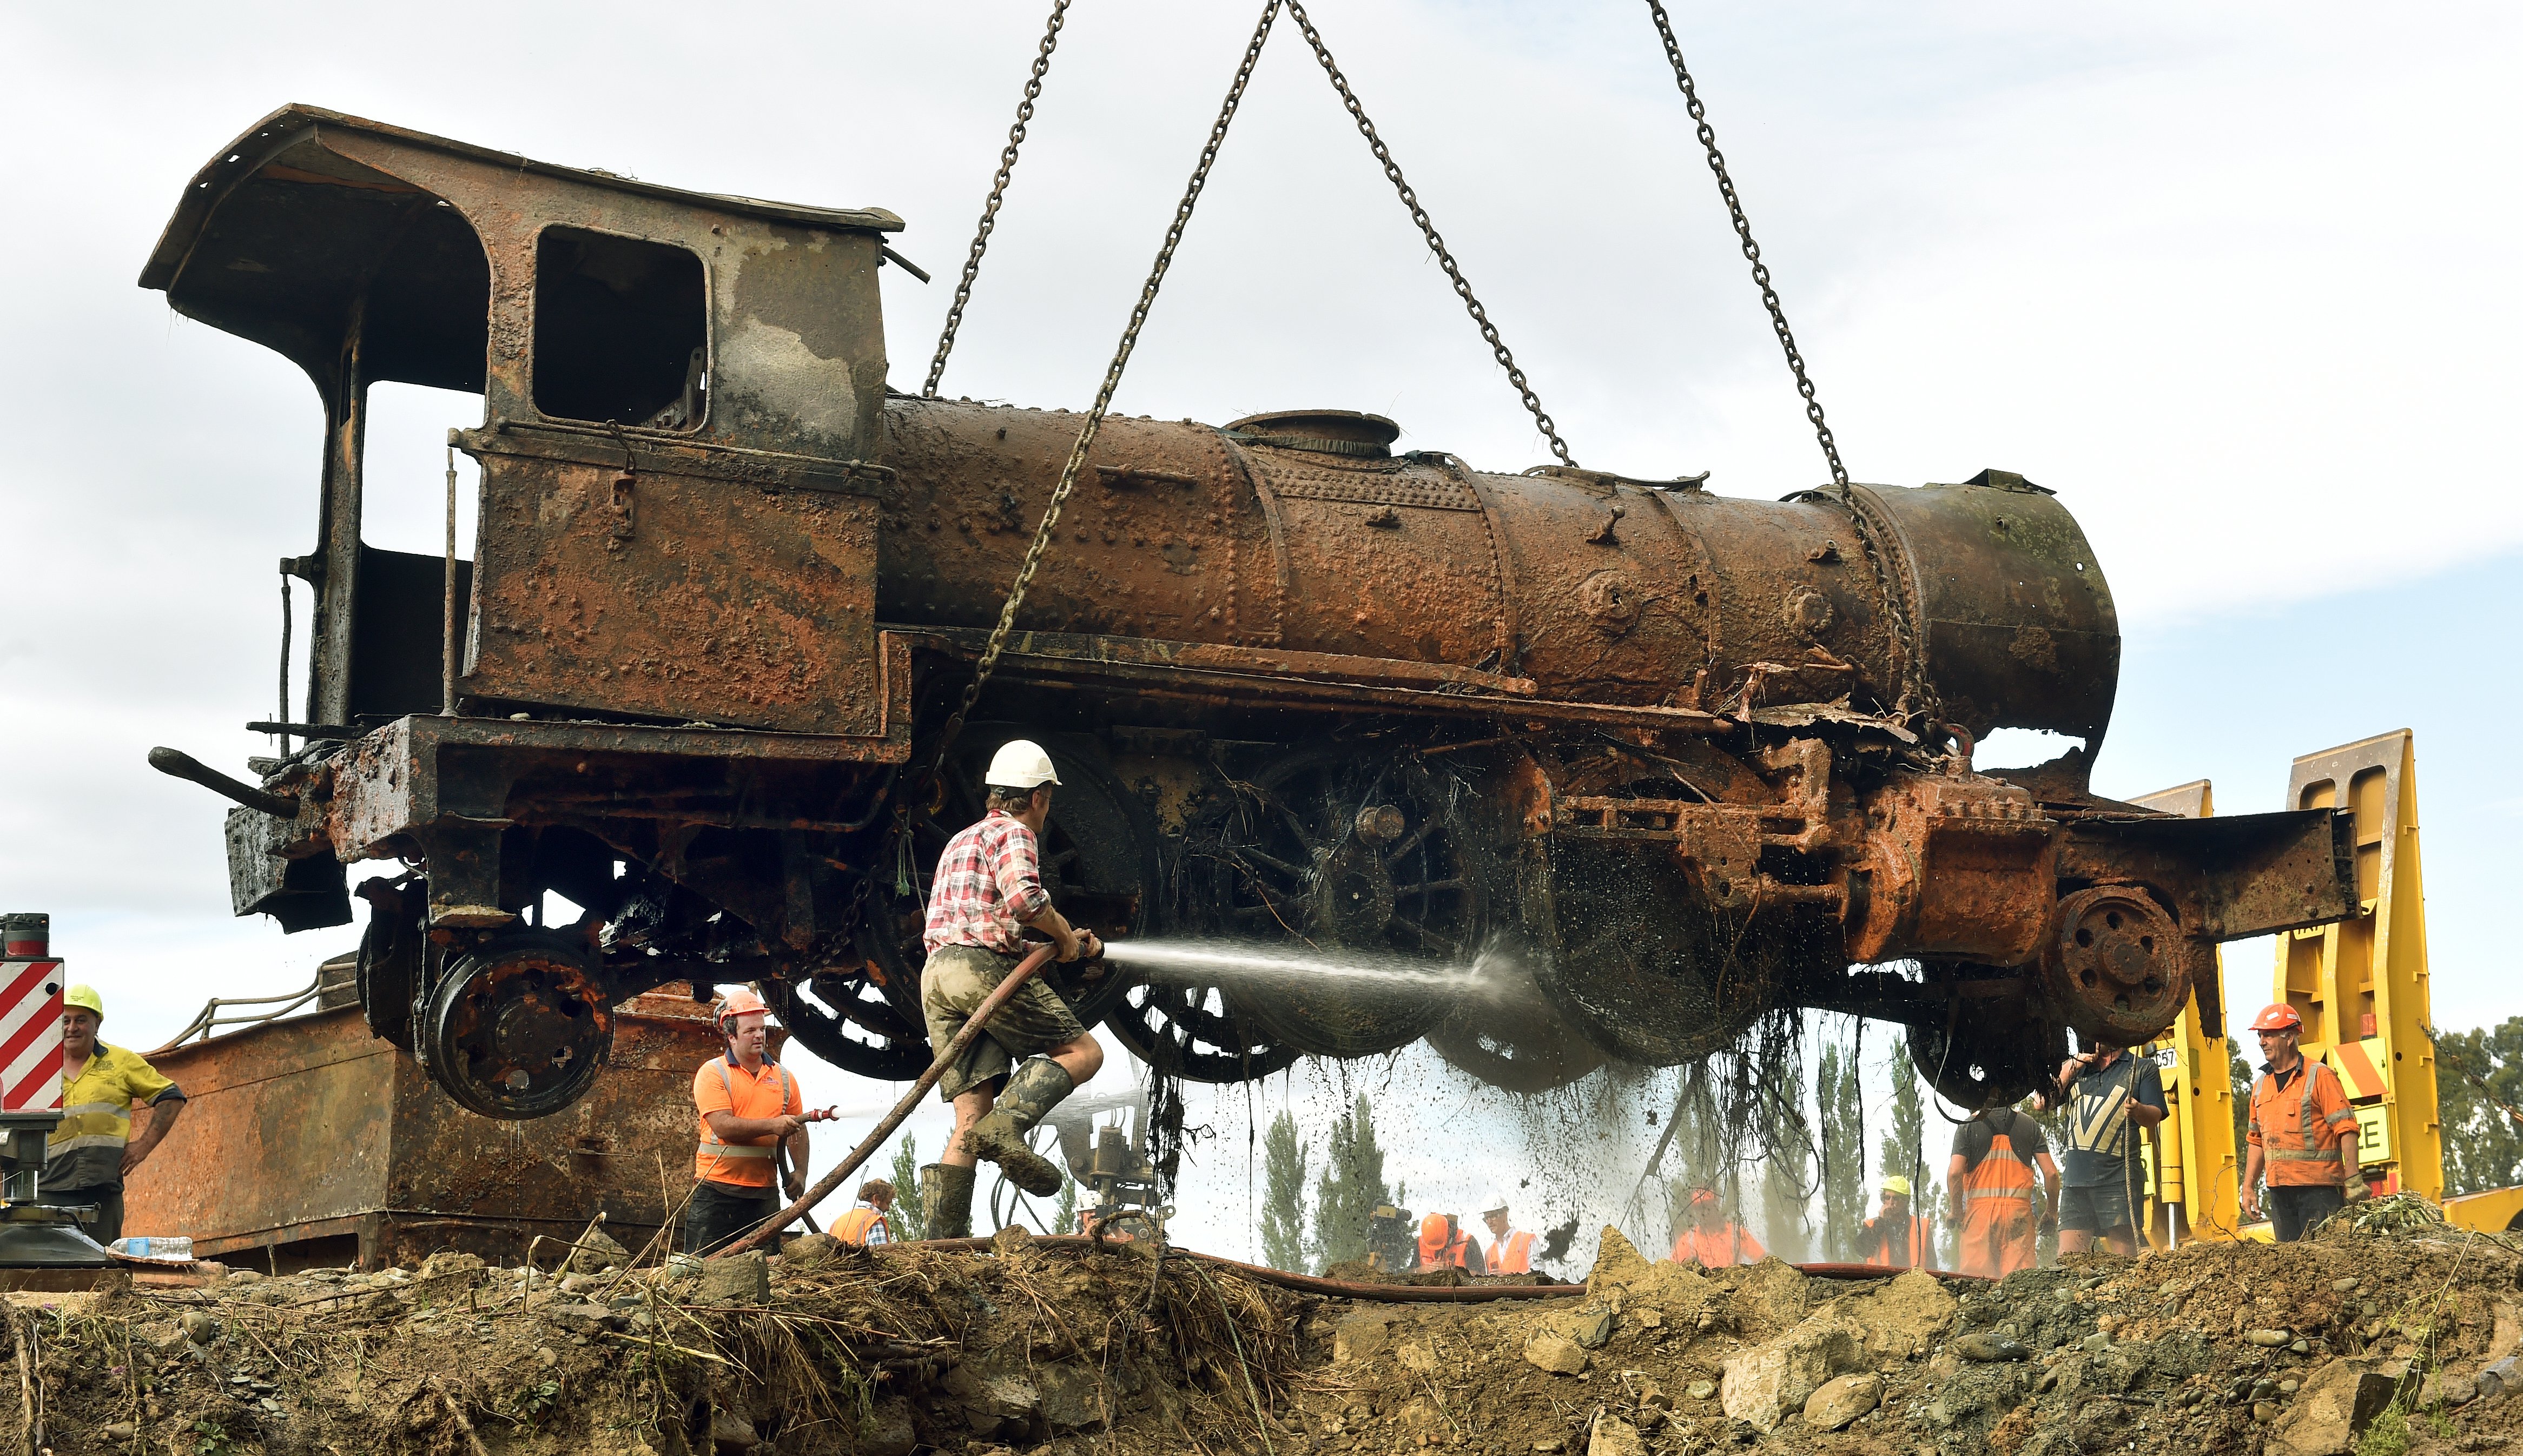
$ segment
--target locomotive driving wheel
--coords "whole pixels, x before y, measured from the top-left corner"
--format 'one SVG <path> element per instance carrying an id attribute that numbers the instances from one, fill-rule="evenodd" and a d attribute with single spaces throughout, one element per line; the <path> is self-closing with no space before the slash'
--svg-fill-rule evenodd
<path id="1" fill-rule="evenodd" d="M 1581 1079 L 1604 1063 L 1604 1056 L 1545 1007 L 1519 1006 L 1482 1014 L 1468 1010 L 1451 1017 L 1428 1034 L 1428 1043 L 1448 1064 L 1488 1084 L 1512 1093 L 1531 1095 L 1550 1091 Z"/>
<path id="2" fill-rule="evenodd" d="M 424 1007 L 417 1047 L 430 1077 L 462 1105 L 484 1116 L 511 1120 L 535 1119 L 563 1109 L 588 1092 L 611 1049 L 614 1025 L 612 999 L 589 962 L 584 943 L 564 934 L 536 930 L 500 934 L 454 959 L 443 972 Z"/>
<path id="3" fill-rule="evenodd" d="M 1941 1011 L 1928 1007 L 1926 1019 L 1911 1024 L 1906 1041 L 1914 1067 L 1943 1099 L 1966 1111 L 2013 1104 L 2049 1082 L 2068 1054 L 2067 1028 L 2053 1015 L 2038 1011 L 2025 1000 L 1959 1000 Z M 1967 980 L 1986 972 L 1961 965 L 1929 965 L 1929 983 L 1956 978 Z"/>
<path id="4" fill-rule="evenodd" d="M 1204 1083 L 1236 1083 L 1268 1075 L 1290 1066 L 1302 1053 L 1298 1047 L 1276 1039 L 1242 1013 L 1214 987 L 1135 982 L 1119 987 L 1103 1023 L 1132 1054 L 1162 1074 Z"/>
<path id="5" fill-rule="evenodd" d="M 1195 837 L 1189 879 L 1206 894 L 1187 911 L 1211 933 L 1234 940 L 1277 940 L 1357 960 L 1437 970 L 1469 963 L 1483 936 L 1482 901 L 1453 816 L 1458 785 L 1411 759 L 1328 748 L 1303 751 L 1276 762 L 1240 789 Z M 1294 969 L 1282 978 L 1231 987 L 1227 998 L 1265 1032 L 1306 1054 L 1350 1057 L 1395 1050 L 1427 1034 L 1452 1010 L 1448 998 L 1405 984 L 1366 984 Z"/>
<path id="6" fill-rule="evenodd" d="M 1771 1003 L 1780 958 L 1773 943 L 1782 926 L 1749 933 L 1740 917 L 1716 911 L 1662 854 L 1610 845 L 1559 846 L 1552 858 L 1550 909 L 1559 948 L 1537 963 L 1536 978 L 1554 1010 L 1584 1038 L 1607 1057 L 1640 1065 L 1672 1065 L 1707 1056 L 1732 1044 Z"/>
<path id="7" fill-rule="evenodd" d="M 888 939 L 874 924 L 863 926 L 857 941 L 864 958 L 860 965 L 820 969 L 805 977 L 765 980 L 758 986 L 782 1025 L 811 1054 L 844 1071 L 882 1081 L 907 1081 L 918 1077 L 933 1060 L 918 1007 L 917 967 L 910 967 L 907 999 L 903 968 L 882 964 L 874 953 Z"/>

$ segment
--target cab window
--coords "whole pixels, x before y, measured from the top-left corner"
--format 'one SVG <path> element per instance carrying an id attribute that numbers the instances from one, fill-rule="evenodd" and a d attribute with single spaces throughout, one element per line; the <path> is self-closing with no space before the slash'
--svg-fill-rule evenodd
<path id="1" fill-rule="evenodd" d="M 533 391 L 536 408 L 548 417 L 667 429 L 694 429 L 706 413 L 706 289 L 700 258 L 684 248 L 556 225 L 540 234 L 537 257 Z"/>

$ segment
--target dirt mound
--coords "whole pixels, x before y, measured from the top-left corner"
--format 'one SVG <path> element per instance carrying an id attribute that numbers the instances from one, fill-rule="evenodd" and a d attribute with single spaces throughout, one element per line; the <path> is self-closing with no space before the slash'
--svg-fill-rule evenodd
<path id="1" fill-rule="evenodd" d="M 1435 1445 L 1497 1453 L 1699 1452 L 1756 1443 L 1762 1451 L 2057 1456 L 2071 1452 L 2276 1453 L 2280 1456 L 2503 1449 L 2523 1433 L 2523 1384 L 2482 1375 L 2523 1346 L 2523 1259 L 2499 1241 L 2437 1228 L 2387 1235 L 2344 1230 L 2301 1245 L 2198 1245 L 2130 1261 L 2092 1255 L 1990 1285 L 1913 1273 L 1870 1283 L 1809 1277 L 1780 1262 L 1717 1271 L 1648 1261 L 1609 1229 L 1583 1297 L 1526 1304 L 1328 1306 L 1309 1322 L 1332 1321 L 1331 1363 L 1295 1383 L 1299 1424 L 1324 1449 L 1367 1452 Z"/>
<path id="2" fill-rule="evenodd" d="M 535 1276 L 444 1254 L 419 1270 L 321 1271 L 278 1280 L 238 1273 L 200 1291 L 126 1290 L 91 1295 L 11 1295 L 12 1334 L 31 1375 L 20 1419 L 41 1424 L 40 1448 L 59 1453 L 380 1453 L 595 1452 L 664 1456 L 843 1452 L 903 1456 L 920 1447 L 1070 1444 L 1108 1432 L 1124 1451 L 1251 1445 L 1295 1373 L 1296 1297 L 1188 1259 L 1123 1252 L 1038 1251 L 1010 1239 L 995 1257 L 905 1247 L 873 1254 L 813 1242 L 781 1257 L 651 1271 Z"/>
<path id="3" fill-rule="evenodd" d="M 9 1297 L 30 1448 L 219 1456 L 232 1452 L 452 1456 L 596 1451 L 633 1456 L 911 1456 L 914 1451 L 1414 1453 L 1428 1446 L 1494 1456 L 1684 1456 L 1739 1446 L 1781 1452 L 2044 1456 L 2112 1451 L 2318 1456 L 2501 1449 L 2523 1436 L 2523 1258 L 2501 1241 L 2428 1226 L 2380 1233 L 2344 1229 L 2300 1245 L 2201 1245 L 2128 1261 L 2090 1256 L 1990 1285 L 1913 1274 L 1863 1282 L 1811 1276 L 1779 1262 L 1714 1271 L 1648 1260 L 1612 1229 L 1583 1289 L 1473 1302 L 1468 1290 L 1400 1287 L 1353 1298 L 1278 1288 L 1194 1257 L 1003 1237 L 990 1254 L 909 1245 L 868 1253 L 801 1240 L 780 1257 L 667 1269 L 533 1275 L 446 1254 L 417 1270 L 226 1278 L 211 1288 Z"/>

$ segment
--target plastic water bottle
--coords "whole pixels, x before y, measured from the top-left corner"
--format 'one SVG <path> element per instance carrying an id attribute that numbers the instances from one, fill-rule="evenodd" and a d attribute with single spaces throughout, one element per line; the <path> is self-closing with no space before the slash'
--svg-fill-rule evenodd
<path id="1" fill-rule="evenodd" d="M 113 1252 L 129 1257 L 174 1262 L 189 1262 L 193 1260 L 192 1242 L 188 1237 L 127 1237 L 114 1241 L 110 1247 Z"/>

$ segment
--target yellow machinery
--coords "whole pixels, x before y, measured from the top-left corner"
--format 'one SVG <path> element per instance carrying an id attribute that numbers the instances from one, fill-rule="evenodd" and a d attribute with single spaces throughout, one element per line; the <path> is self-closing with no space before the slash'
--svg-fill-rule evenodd
<path id="1" fill-rule="evenodd" d="M 2358 915 L 2349 921 L 2279 934 L 2272 996 L 2293 1006 L 2304 1021 L 2303 1053 L 2329 1063 L 2357 1112 L 2360 1161 L 2376 1194 L 2406 1190 L 2443 1201 L 2447 1216 L 2457 1226 L 2498 1231 L 2523 1225 L 2523 1187 L 2445 1199 L 2436 1057 L 2427 1029 L 2431 1021 L 2412 733 L 2403 729 L 2296 759 L 2288 787 L 2288 809 L 2343 809 L 2353 814 Z M 2161 1245 L 2192 1238 L 2269 1238 L 2266 1225 L 2238 1227 L 2234 1105 L 2221 1026 L 2203 1026 L 2195 1001 L 2166 1038 L 2148 1049 L 2164 1068 L 2169 1114 L 2151 1152 L 2151 1241 Z M 2158 811 L 2200 817 L 2212 814 L 2211 785 L 2203 780 L 2131 801 Z"/>
<path id="2" fill-rule="evenodd" d="M 2147 1236 L 2160 1248 L 2199 1238 L 2232 1239 L 2239 1226 L 2239 1151 L 2235 1145 L 2233 1097 L 2221 1010 L 2206 1025 L 2200 1000 L 2194 996 L 2166 1036 L 2144 1049 L 2162 1070 L 2168 1113 L 2149 1149 L 2151 1210 Z M 2213 816 L 2212 785 L 2204 779 L 2131 800 L 2140 807 L 2192 818 Z M 2221 951 L 2216 970 L 2221 986 Z"/>
<path id="3" fill-rule="evenodd" d="M 2329 1062 L 2357 1112 L 2361 1160 L 2377 1195 L 2405 1189 L 2441 1198 L 2443 1182 L 2434 1047 L 2426 1031 L 2431 1019 L 2411 734 L 2405 728 L 2296 760 L 2289 780 L 2288 807 L 2352 811 L 2359 916 L 2331 926 L 2280 934 L 2273 997 L 2292 1005 L 2304 1021 L 2303 1053 Z"/>

